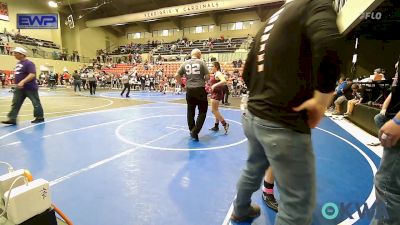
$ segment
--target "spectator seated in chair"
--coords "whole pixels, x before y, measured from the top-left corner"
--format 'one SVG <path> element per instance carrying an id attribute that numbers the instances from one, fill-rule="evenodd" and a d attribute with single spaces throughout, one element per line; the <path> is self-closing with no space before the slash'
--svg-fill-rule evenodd
<path id="1" fill-rule="evenodd" d="M 352 93 L 353 93 L 351 88 L 353 81 L 348 78 L 347 78 L 344 86 L 342 86 L 343 88 L 337 91 L 341 91 L 342 95 L 337 98 L 334 102 L 335 106 L 335 110 L 333 114 L 334 115 L 340 115 L 342 114 L 341 109 L 341 104 L 346 101 L 352 99 Z"/>
<path id="2" fill-rule="evenodd" d="M 343 94 L 343 89 L 346 85 L 347 83 L 347 79 L 342 76 L 341 76 L 338 82 L 338 84 L 336 88 L 335 89 L 335 90 L 332 101 L 331 106 L 328 110 L 331 111 L 334 109 L 334 103 L 338 97 L 342 96 Z"/>
<path id="3" fill-rule="evenodd" d="M 345 117 L 350 116 L 351 116 L 355 106 L 361 103 L 362 103 L 363 99 L 362 89 L 356 84 L 352 84 L 351 88 L 353 92 L 352 93 L 353 99 L 349 100 L 348 99 L 347 106 L 347 112 L 345 113 L 344 114 Z"/>
<path id="4" fill-rule="evenodd" d="M 374 80 L 372 81 L 378 81 L 385 80 L 384 74 L 382 73 L 382 69 L 379 68 L 374 70 L 374 74 L 370 77 Z"/>

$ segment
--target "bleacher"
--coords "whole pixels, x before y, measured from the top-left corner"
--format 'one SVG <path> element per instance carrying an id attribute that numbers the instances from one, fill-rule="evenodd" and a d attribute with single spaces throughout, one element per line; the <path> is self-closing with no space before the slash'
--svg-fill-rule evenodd
<path id="1" fill-rule="evenodd" d="M 165 47 L 157 50 L 157 46 L 150 43 L 148 44 L 135 44 L 138 50 L 132 49 L 134 50 L 130 50 L 125 46 L 119 46 L 109 54 L 112 55 L 117 55 L 133 53 L 139 53 L 139 54 L 151 52 L 154 49 L 153 55 L 171 55 L 190 54 L 192 49 L 197 48 L 204 52 L 211 53 L 232 53 L 239 49 L 242 44 L 246 41 L 247 37 L 243 37 L 239 38 L 232 38 L 231 41 L 230 47 L 227 46 L 229 45 L 225 40 L 224 42 L 217 40 L 213 42 L 213 48 L 209 50 L 208 46 L 203 47 L 203 43 L 209 40 L 199 40 L 193 41 L 192 45 L 188 47 L 184 44 L 173 42 L 165 43 L 161 44 Z M 177 48 L 172 52 L 170 49 L 172 45 L 176 45 Z"/>
<path id="2" fill-rule="evenodd" d="M 117 64 L 116 67 L 110 68 L 106 68 L 102 70 L 108 73 L 117 74 L 121 74 L 128 70 L 129 70 L 134 67 L 132 66 L 134 65 L 124 64 Z"/>
<path id="3" fill-rule="evenodd" d="M 238 68 L 234 68 L 233 64 L 230 62 L 221 62 L 220 64 L 223 71 L 230 73 L 228 74 L 233 74 L 234 70 L 238 70 L 240 74 L 242 74 L 244 66 L 244 61 L 242 65 L 242 66 Z"/>
<path id="4" fill-rule="evenodd" d="M 39 39 L 33 38 L 28 36 L 18 35 L 7 34 L 0 32 L 0 37 L 3 39 L 4 43 L 8 42 L 7 37 L 7 36 L 11 39 L 10 42 L 12 42 L 23 45 L 37 46 L 47 48 L 55 49 L 59 49 L 61 48 L 54 43 L 55 42 Z"/>
<path id="5" fill-rule="evenodd" d="M 165 48 L 161 49 L 154 52 L 154 55 L 169 55 L 190 54 L 191 50 L 195 48 L 197 48 L 204 52 L 213 53 L 232 53 L 236 51 L 245 41 L 248 38 L 244 37 L 242 38 L 232 38 L 231 41 L 231 45 L 229 48 L 227 42 L 217 41 L 213 42 L 213 48 L 211 49 L 210 50 L 208 46 L 203 47 L 203 43 L 209 41 L 207 40 L 197 40 L 192 43 L 194 44 L 186 48 L 186 45 L 182 44 L 177 44 L 176 42 L 168 43 L 164 44 L 164 46 L 169 46 L 174 44 L 178 47 L 173 51 L 169 50 L 171 49 Z"/>
<path id="6" fill-rule="evenodd" d="M 163 69 L 165 75 L 169 77 L 174 75 L 179 68 L 181 64 L 182 63 L 165 63 L 167 64 L 158 65 L 154 65 L 148 66 L 148 69 L 145 68 L 144 64 L 128 65 L 130 64 L 117 64 L 115 68 L 109 68 L 103 69 L 103 71 L 114 74 L 120 74 L 135 67 L 139 75 L 149 75 L 153 76 L 158 69 Z"/>
<path id="7" fill-rule="evenodd" d="M 26 36 L 15 36 L 11 38 L 13 39 L 15 43 L 26 45 L 36 46 L 48 48 L 55 49 L 60 49 L 60 47 L 58 46 L 53 42 L 39 39 L 33 38 Z"/>
<path id="8" fill-rule="evenodd" d="M 180 67 L 182 63 L 181 62 L 177 63 L 166 63 L 159 65 L 149 65 L 147 71 L 144 64 L 138 64 L 134 65 L 128 64 L 117 64 L 116 67 L 103 69 L 104 72 L 115 74 L 121 74 L 128 70 L 133 69 L 131 68 L 136 67 L 136 69 L 139 75 L 148 75 L 152 76 L 156 73 L 155 72 L 161 69 L 163 69 L 164 73 L 165 76 L 170 77 L 174 75 Z M 227 62 L 221 62 L 221 67 L 225 72 L 229 72 L 229 74 L 232 74 L 235 69 L 237 69 L 238 70 L 241 75 L 243 71 L 243 67 L 244 63 L 243 63 L 242 67 L 238 68 L 234 68 L 232 64 Z"/>
<path id="9" fill-rule="evenodd" d="M 154 48 L 149 45 L 145 44 L 138 44 L 137 47 L 139 49 L 138 51 L 134 50 L 129 50 L 125 47 L 127 46 L 119 46 L 108 55 L 117 55 L 126 54 L 133 53 L 131 54 L 137 53 L 141 54 L 146 53 L 148 53 Z"/>
<path id="10" fill-rule="evenodd" d="M 28 51 L 27 56 L 37 58 L 51 59 L 55 60 L 74 61 L 78 61 L 78 57 L 76 55 L 70 54 L 64 51 L 61 51 L 60 47 L 55 44 L 54 42 L 25 36 L 19 35 L 14 36 L 8 33 L 4 33 L 0 32 L 0 38 L 4 44 L 9 43 L 12 50 L 16 47 L 23 47 Z M 90 58 L 79 55 L 79 61 L 85 63 L 93 62 Z"/>

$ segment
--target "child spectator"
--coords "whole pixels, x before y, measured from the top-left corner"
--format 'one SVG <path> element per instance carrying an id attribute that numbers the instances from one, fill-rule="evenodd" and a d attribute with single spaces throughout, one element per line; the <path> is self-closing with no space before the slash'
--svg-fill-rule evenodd
<path id="1" fill-rule="evenodd" d="M 353 110 L 355 106 L 361 103 L 363 99 L 362 96 L 363 96 L 360 88 L 357 84 L 353 84 L 351 87 L 353 92 L 352 93 L 353 99 L 349 100 L 347 103 L 347 112 L 345 113 L 344 114 L 345 117 L 352 115 Z"/>

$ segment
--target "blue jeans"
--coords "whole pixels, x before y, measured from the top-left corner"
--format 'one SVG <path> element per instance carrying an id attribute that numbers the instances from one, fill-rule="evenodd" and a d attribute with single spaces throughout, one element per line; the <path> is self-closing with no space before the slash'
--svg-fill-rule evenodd
<path id="1" fill-rule="evenodd" d="M 38 92 L 38 90 L 28 90 L 17 88 L 16 88 L 14 92 L 12 101 L 11 110 L 8 115 L 8 118 L 15 121 L 16 120 L 21 107 L 25 99 L 28 98 L 31 100 L 34 110 L 34 117 L 39 119 L 43 118 L 43 109 L 40 100 Z"/>
<path id="2" fill-rule="evenodd" d="M 375 190 L 376 198 L 376 209 L 375 213 L 374 218 L 371 222 L 371 225 L 396 225 L 400 224 L 400 145 L 398 141 L 397 145 L 391 148 L 384 148 L 384 150 L 379 169 L 375 176 L 374 180 L 376 191 Z M 379 114 L 375 116 L 375 122 L 379 129 L 390 119 L 386 117 Z"/>
<path id="3" fill-rule="evenodd" d="M 316 185 L 315 156 L 312 148 L 311 135 L 297 132 L 284 127 L 280 124 L 259 118 L 246 111 L 242 117 L 245 135 L 247 136 L 249 145 L 248 159 L 237 186 L 238 193 L 234 203 L 234 213 L 238 216 L 245 216 L 250 212 L 251 194 L 259 189 L 266 169 L 271 166 L 280 195 L 279 206 L 279 212 L 276 218 L 275 225 L 309 225 L 312 221 L 312 215 L 316 202 Z"/>
<path id="4" fill-rule="evenodd" d="M 374 118 L 375 124 L 376 125 L 378 130 L 390 119 L 384 115 L 380 114 L 376 114 Z"/>
<path id="5" fill-rule="evenodd" d="M 74 92 L 78 91 L 77 90 L 77 86 L 80 93 L 81 90 L 81 87 L 82 81 L 80 80 L 74 80 Z"/>

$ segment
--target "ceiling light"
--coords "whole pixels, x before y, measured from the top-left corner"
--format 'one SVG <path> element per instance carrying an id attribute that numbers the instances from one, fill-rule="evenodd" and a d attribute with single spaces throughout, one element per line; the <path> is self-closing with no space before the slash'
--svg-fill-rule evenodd
<path id="1" fill-rule="evenodd" d="M 189 14 L 183 15 L 180 17 L 188 17 L 200 15 L 200 13 L 192 13 L 194 14 Z"/>
<path id="2" fill-rule="evenodd" d="M 235 11 L 249 8 L 251 7 L 249 6 L 245 7 L 241 7 L 229 9 L 231 11 Z"/>
<path id="3" fill-rule="evenodd" d="M 57 8 L 58 6 L 58 4 L 54 1 L 50 1 L 49 0 L 48 5 L 53 8 Z"/>
<path id="4" fill-rule="evenodd" d="M 118 23 L 116 24 L 112 25 L 114 26 L 121 26 L 127 24 L 125 23 Z"/>
<path id="5" fill-rule="evenodd" d="M 151 22 L 161 20 L 159 19 L 152 19 L 148 20 L 143 21 L 145 22 Z"/>

